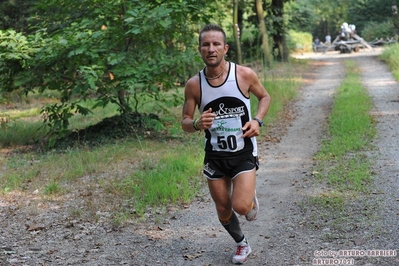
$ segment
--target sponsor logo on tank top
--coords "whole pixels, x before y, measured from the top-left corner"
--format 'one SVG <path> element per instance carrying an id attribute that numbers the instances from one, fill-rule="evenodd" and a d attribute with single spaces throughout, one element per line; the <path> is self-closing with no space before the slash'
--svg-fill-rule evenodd
<path id="1" fill-rule="evenodd" d="M 217 116 L 216 120 L 217 119 L 219 118 L 234 117 L 241 116 L 245 115 L 245 106 L 235 107 L 231 108 L 225 107 L 225 105 L 224 103 L 220 103 L 219 106 L 219 110 L 214 112 Z"/>
<path id="2" fill-rule="evenodd" d="M 216 131 L 231 132 L 241 131 L 241 128 L 240 127 L 236 128 L 230 128 L 224 127 L 224 124 L 228 123 L 224 121 L 217 121 L 218 126 L 211 129 L 212 132 Z"/>

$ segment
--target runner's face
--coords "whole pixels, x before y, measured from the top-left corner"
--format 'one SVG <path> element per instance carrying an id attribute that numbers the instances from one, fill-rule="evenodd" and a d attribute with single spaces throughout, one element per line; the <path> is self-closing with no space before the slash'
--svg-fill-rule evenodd
<path id="1" fill-rule="evenodd" d="M 224 56 L 228 50 L 228 45 L 224 43 L 223 33 L 218 31 L 207 31 L 202 33 L 201 43 L 198 49 L 205 64 L 210 67 L 215 67 L 219 65 L 223 60 Z"/>

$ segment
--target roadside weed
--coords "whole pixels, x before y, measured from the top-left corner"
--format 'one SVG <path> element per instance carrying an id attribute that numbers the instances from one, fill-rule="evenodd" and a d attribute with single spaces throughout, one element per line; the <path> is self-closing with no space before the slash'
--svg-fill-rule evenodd
<path id="1" fill-rule="evenodd" d="M 54 181 L 50 181 L 49 184 L 44 187 L 44 189 L 43 193 L 46 195 L 54 195 L 60 192 L 61 189 L 59 183 Z"/>

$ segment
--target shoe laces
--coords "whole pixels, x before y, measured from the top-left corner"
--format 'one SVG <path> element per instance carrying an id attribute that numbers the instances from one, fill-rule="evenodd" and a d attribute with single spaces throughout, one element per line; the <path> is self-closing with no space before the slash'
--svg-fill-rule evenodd
<path id="1" fill-rule="evenodd" d="M 245 245 L 241 245 L 237 247 L 237 250 L 235 255 L 241 256 L 246 254 L 246 250 L 247 246 Z"/>

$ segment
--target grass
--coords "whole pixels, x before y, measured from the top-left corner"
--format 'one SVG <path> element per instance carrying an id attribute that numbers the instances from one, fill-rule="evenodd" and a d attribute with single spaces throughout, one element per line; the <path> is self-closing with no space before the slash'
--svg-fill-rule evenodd
<path id="1" fill-rule="evenodd" d="M 142 217 L 149 206 L 166 206 L 170 204 L 177 205 L 184 203 L 188 203 L 192 200 L 192 196 L 198 194 L 203 184 L 200 172 L 202 163 L 200 150 L 186 149 L 182 151 L 173 149 L 170 153 L 162 154 L 157 163 L 151 158 L 147 158 L 138 170 L 127 176 L 114 184 L 110 184 L 109 188 L 115 193 L 127 197 L 132 197 L 133 203 L 132 209 Z"/>
<path id="2" fill-rule="evenodd" d="M 284 79 L 279 79 L 279 77 L 272 76 L 265 82 L 265 86 L 272 98 L 270 107 L 267 115 L 264 121 L 267 124 L 269 124 L 276 120 L 278 116 L 284 109 L 285 104 L 296 97 L 297 92 L 297 88 L 300 83 L 296 80 L 294 76 L 289 76 Z M 288 70 L 287 73 L 292 73 L 293 70 Z M 253 104 L 251 105 L 255 107 L 257 105 Z"/>
<path id="3" fill-rule="evenodd" d="M 393 45 L 392 45 L 387 48 L 385 48 L 383 52 L 380 56 L 380 58 L 386 62 L 389 66 L 391 70 L 391 71 L 396 79 L 397 80 L 399 80 L 399 44 L 395 44 Z"/>
<path id="4" fill-rule="evenodd" d="M 372 139 L 375 137 L 376 133 L 375 123 L 370 113 L 373 104 L 365 89 L 362 86 L 358 68 L 353 61 L 346 61 L 347 75 L 345 79 L 336 93 L 333 108 L 329 117 L 328 137 L 323 143 L 322 147 L 315 157 L 318 161 L 319 167 L 318 172 L 322 172 L 327 169 L 325 177 L 328 183 L 336 189 L 344 191 L 348 190 L 359 191 L 363 191 L 368 188 L 365 184 L 370 180 L 369 163 L 364 153 L 370 147 Z"/>
<path id="5" fill-rule="evenodd" d="M 61 152 L 55 150 L 44 152 L 27 151 L 23 152 L 13 152 L 37 141 L 46 134 L 46 130 L 38 130 L 41 126 L 40 115 L 40 103 L 49 99 L 36 96 L 29 102 L 19 104 L 12 109 L 6 109 L 4 105 L 0 105 L 0 114 L 9 118 L 8 122 L 3 124 L 0 130 L 0 147 L 4 151 L 10 151 L 9 156 L 0 156 L 0 193 L 5 194 L 15 192 L 30 194 L 34 191 L 38 191 L 43 200 L 56 198 L 75 193 L 85 195 L 83 204 L 84 212 L 78 211 L 80 207 L 76 206 L 70 211 L 73 216 L 95 217 L 98 210 L 112 211 L 115 223 L 119 223 L 128 219 L 143 218 L 148 211 L 154 213 L 173 205 L 180 206 L 189 202 L 202 193 L 205 181 L 201 174 L 203 155 L 203 134 L 187 134 L 180 129 L 181 107 L 171 108 L 169 113 L 161 117 L 167 130 L 162 133 L 171 137 L 145 138 L 136 136 L 118 141 L 112 144 L 105 144 L 91 149 L 82 147 Z M 266 79 L 262 81 L 272 97 L 272 104 L 265 122 L 266 125 L 278 119 L 285 104 L 294 98 L 301 84 L 301 79 L 296 68 L 306 69 L 307 63 L 298 61 L 291 64 L 276 65 L 273 75 L 267 72 Z M 70 121 L 73 128 L 77 129 L 94 124 L 116 113 L 116 108 L 97 109 L 89 116 L 76 116 Z M 153 107 L 150 103 L 146 108 L 144 112 L 152 111 Z M 256 99 L 252 99 L 254 113 L 256 109 Z M 183 94 L 183 88 L 179 88 L 180 93 Z M 261 129 L 267 130 L 267 126 Z"/>
<path id="6" fill-rule="evenodd" d="M 373 214 L 364 210 L 371 210 L 376 206 L 370 206 L 362 199 L 371 191 L 372 185 L 371 162 L 366 153 L 372 148 L 371 142 L 376 135 L 375 123 L 370 113 L 373 104 L 371 99 L 368 95 L 366 89 L 362 86 L 358 67 L 354 61 L 346 60 L 347 75 L 335 94 L 333 106 L 328 121 L 327 135 L 319 151 L 315 156 L 315 169 L 317 183 L 322 183 L 322 190 L 306 199 L 306 202 L 301 204 L 303 209 L 312 209 L 311 226 L 328 227 L 338 230 L 350 232 L 350 228 L 368 223 L 362 219 L 373 216 Z"/>

